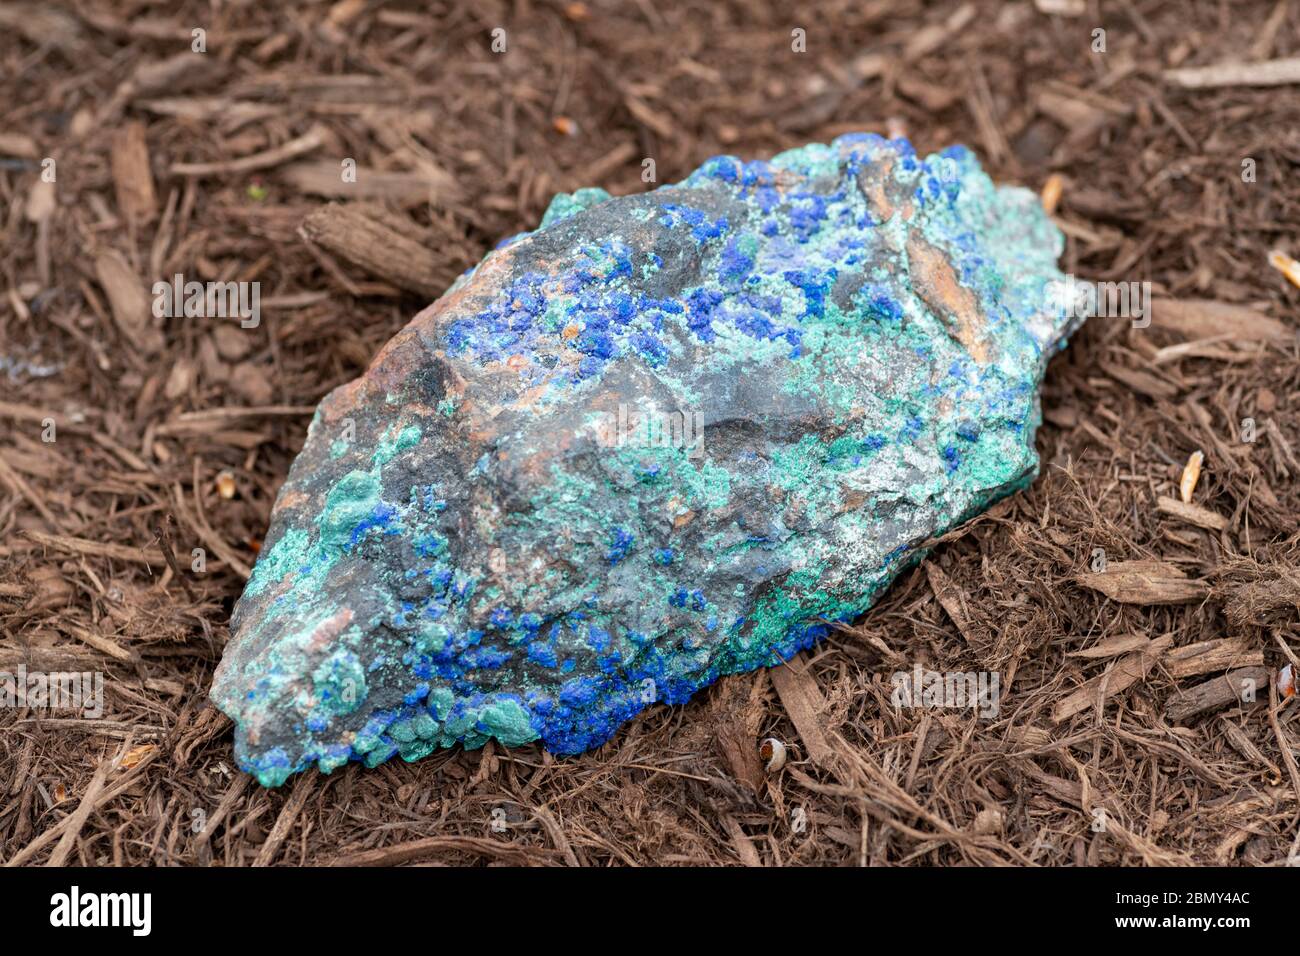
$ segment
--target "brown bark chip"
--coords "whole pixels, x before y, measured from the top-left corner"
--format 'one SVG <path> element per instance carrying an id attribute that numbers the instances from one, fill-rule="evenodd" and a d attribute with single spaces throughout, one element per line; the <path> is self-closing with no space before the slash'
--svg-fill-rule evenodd
<path id="1" fill-rule="evenodd" d="M 96 257 L 94 263 L 95 273 L 108 299 L 113 318 L 128 347 L 146 355 L 154 355 L 163 349 L 163 337 L 154 324 L 152 313 L 152 299 L 138 275 L 121 254 L 115 251 L 106 251 Z"/>
<path id="2" fill-rule="evenodd" d="M 1100 592 L 1120 603 L 1143 605 L 1172 604 L 1198 600 L 1208 595 L 1208 587 L 1203 581 L 1188 579 L 1186 573 L 1171 564 L 1155 561 L 1130 561 L 1111 564 L 1103 572 L 1086 572 L 1076 576 L 1076 581 L 1084 586 Z"/>
<path id="3" fill-rule="evenodd" d="M 133 121 L 123 125 L 114 136 L 110 155 L 118 205 L 124 214 L 141 224 L 153 219 L 157 211 L 157 202 L 144 123 Z"/>

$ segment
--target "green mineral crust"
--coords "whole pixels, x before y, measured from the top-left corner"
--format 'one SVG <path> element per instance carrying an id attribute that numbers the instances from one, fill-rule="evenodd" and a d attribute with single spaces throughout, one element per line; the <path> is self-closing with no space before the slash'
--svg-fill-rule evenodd
<path id="1" fill-rule="evenodd" d="M 276 503 L 265 547 L 237 608 L 211 696 L 235 720 L 238 763 L 268 787 L 313 764 L 328 772 L 351 760 L 417 759 L 440 747 L 540 742 L 556 754 L 574 754 L 608 741 L 618 727 L 655 702 L 678 704 L 722 675 L 780 663 L 825 634 L 830 623 L 860 616 L 898 573 L 921 558 L 923 543 L 1027 484 L 1036 474 L 1037 389 L 1049 358 L 1079 321 L 1052 295 L 1063 239 L 1027 190 L 995 186 L 961 146 L 921 160 L 907 142 L 857 134 L 756 162 L 714 157 L 681 183 L 618 199 L 594 188 L 555 198 L 539 229 L 504 242 L 386 345 L 363 376 L 325 397 Z"/>

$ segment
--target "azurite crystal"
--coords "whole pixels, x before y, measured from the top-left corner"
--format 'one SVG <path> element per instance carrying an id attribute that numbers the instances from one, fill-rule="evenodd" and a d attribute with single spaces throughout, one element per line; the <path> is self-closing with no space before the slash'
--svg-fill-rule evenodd
<path id="1" fill-rule="evenodd" d="M 680 184 L 617 199 L 595 189 L 556 198 L 539 229 L 504 243 L 396 336 L 362 377 L 325 397 L 277 501 L 265 548 L 232 620 L 232 634 L 211 695 L 236 722 L 238 763 L 269 786 L 314 763 L 327 772 L 350 760 L 416 759 L 442 746 L 538 741 L 561 755 L 597 746 L 651 702 L 680 703 L 722 675 L 781 662 L 869 606 L 926 541 L 1033 479 L 1039 383 L 1047 361 L 1077 322 L 1048 295 L 1063 239 L 1026 190 L 995 187 L 963 147 L 921 160 L 907 142 L 857 134 L 752 163 L 715 157 Z M 702 443 L 629 441 L 621 424 L 652 411 L 684 413 L 703 425 Z"/>

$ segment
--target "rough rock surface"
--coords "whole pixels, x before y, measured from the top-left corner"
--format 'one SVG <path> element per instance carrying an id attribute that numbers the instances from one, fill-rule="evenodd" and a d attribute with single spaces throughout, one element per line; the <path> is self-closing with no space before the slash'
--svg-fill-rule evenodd
<path id="1" fill-rule="evenodd" d="M 867 608 L 927 540 L 1033 480 L 1039 384 L 1048 359 L 1078 322 L 1049 295 L 1063 239 L 1028 191 L 994 186 L 964 147 L 920 159 L 907 142 L 857 134 L 752 163 L 714 157 L 682 183 L 619 199 L 594 189 L 556 198 L 538 230 L 506 241 L 391 340 L 364 375 L 324 399 L 277 501 L 263 552 L 238 606 L 211 696 L 237 723 L 237 760 L 266 786 L 314 763 L 327 772 L 354 758 L 372 766 L 396 754 L 412 761 L 440 747 L 540 741 L 560 755 L 595 747 L 652 702 L 680 703 L 722 675 L 778 663 Z"/>

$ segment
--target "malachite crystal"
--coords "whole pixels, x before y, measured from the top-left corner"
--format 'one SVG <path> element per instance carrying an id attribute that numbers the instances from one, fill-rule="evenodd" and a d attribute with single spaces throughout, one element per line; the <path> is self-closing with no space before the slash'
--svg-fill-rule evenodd
<path id="1" fill-rule="evenodd" d="M 766 163 L 713 157 L 681 183 L 622 198 L 594 188 L 555 198 L 539 229 L 504 242 L 385 346 L 364 376 L 325 397 L 276 503 L 265 547 L 236 611 L 211 696 L 235 720 L 238 763 L 269 787 L 314 763 L 327 773 L 349 761 L 415 760 L 443 747 L 536 742 L 561 755 L 597 747 L 650 704 L 679 704 L 723 675 L 779 663 L 869 607 L 891 580 L 922 556 L 922 543 L 1029 483 L 1037 471 L 1038 387 L 1048 359 L 1077 324 L 1054 291 L 1063 239 L 1029 191 L 994 185 L 962 146 L 921 160 L 907 141 L 854 135 L 785 152 Z"/>

